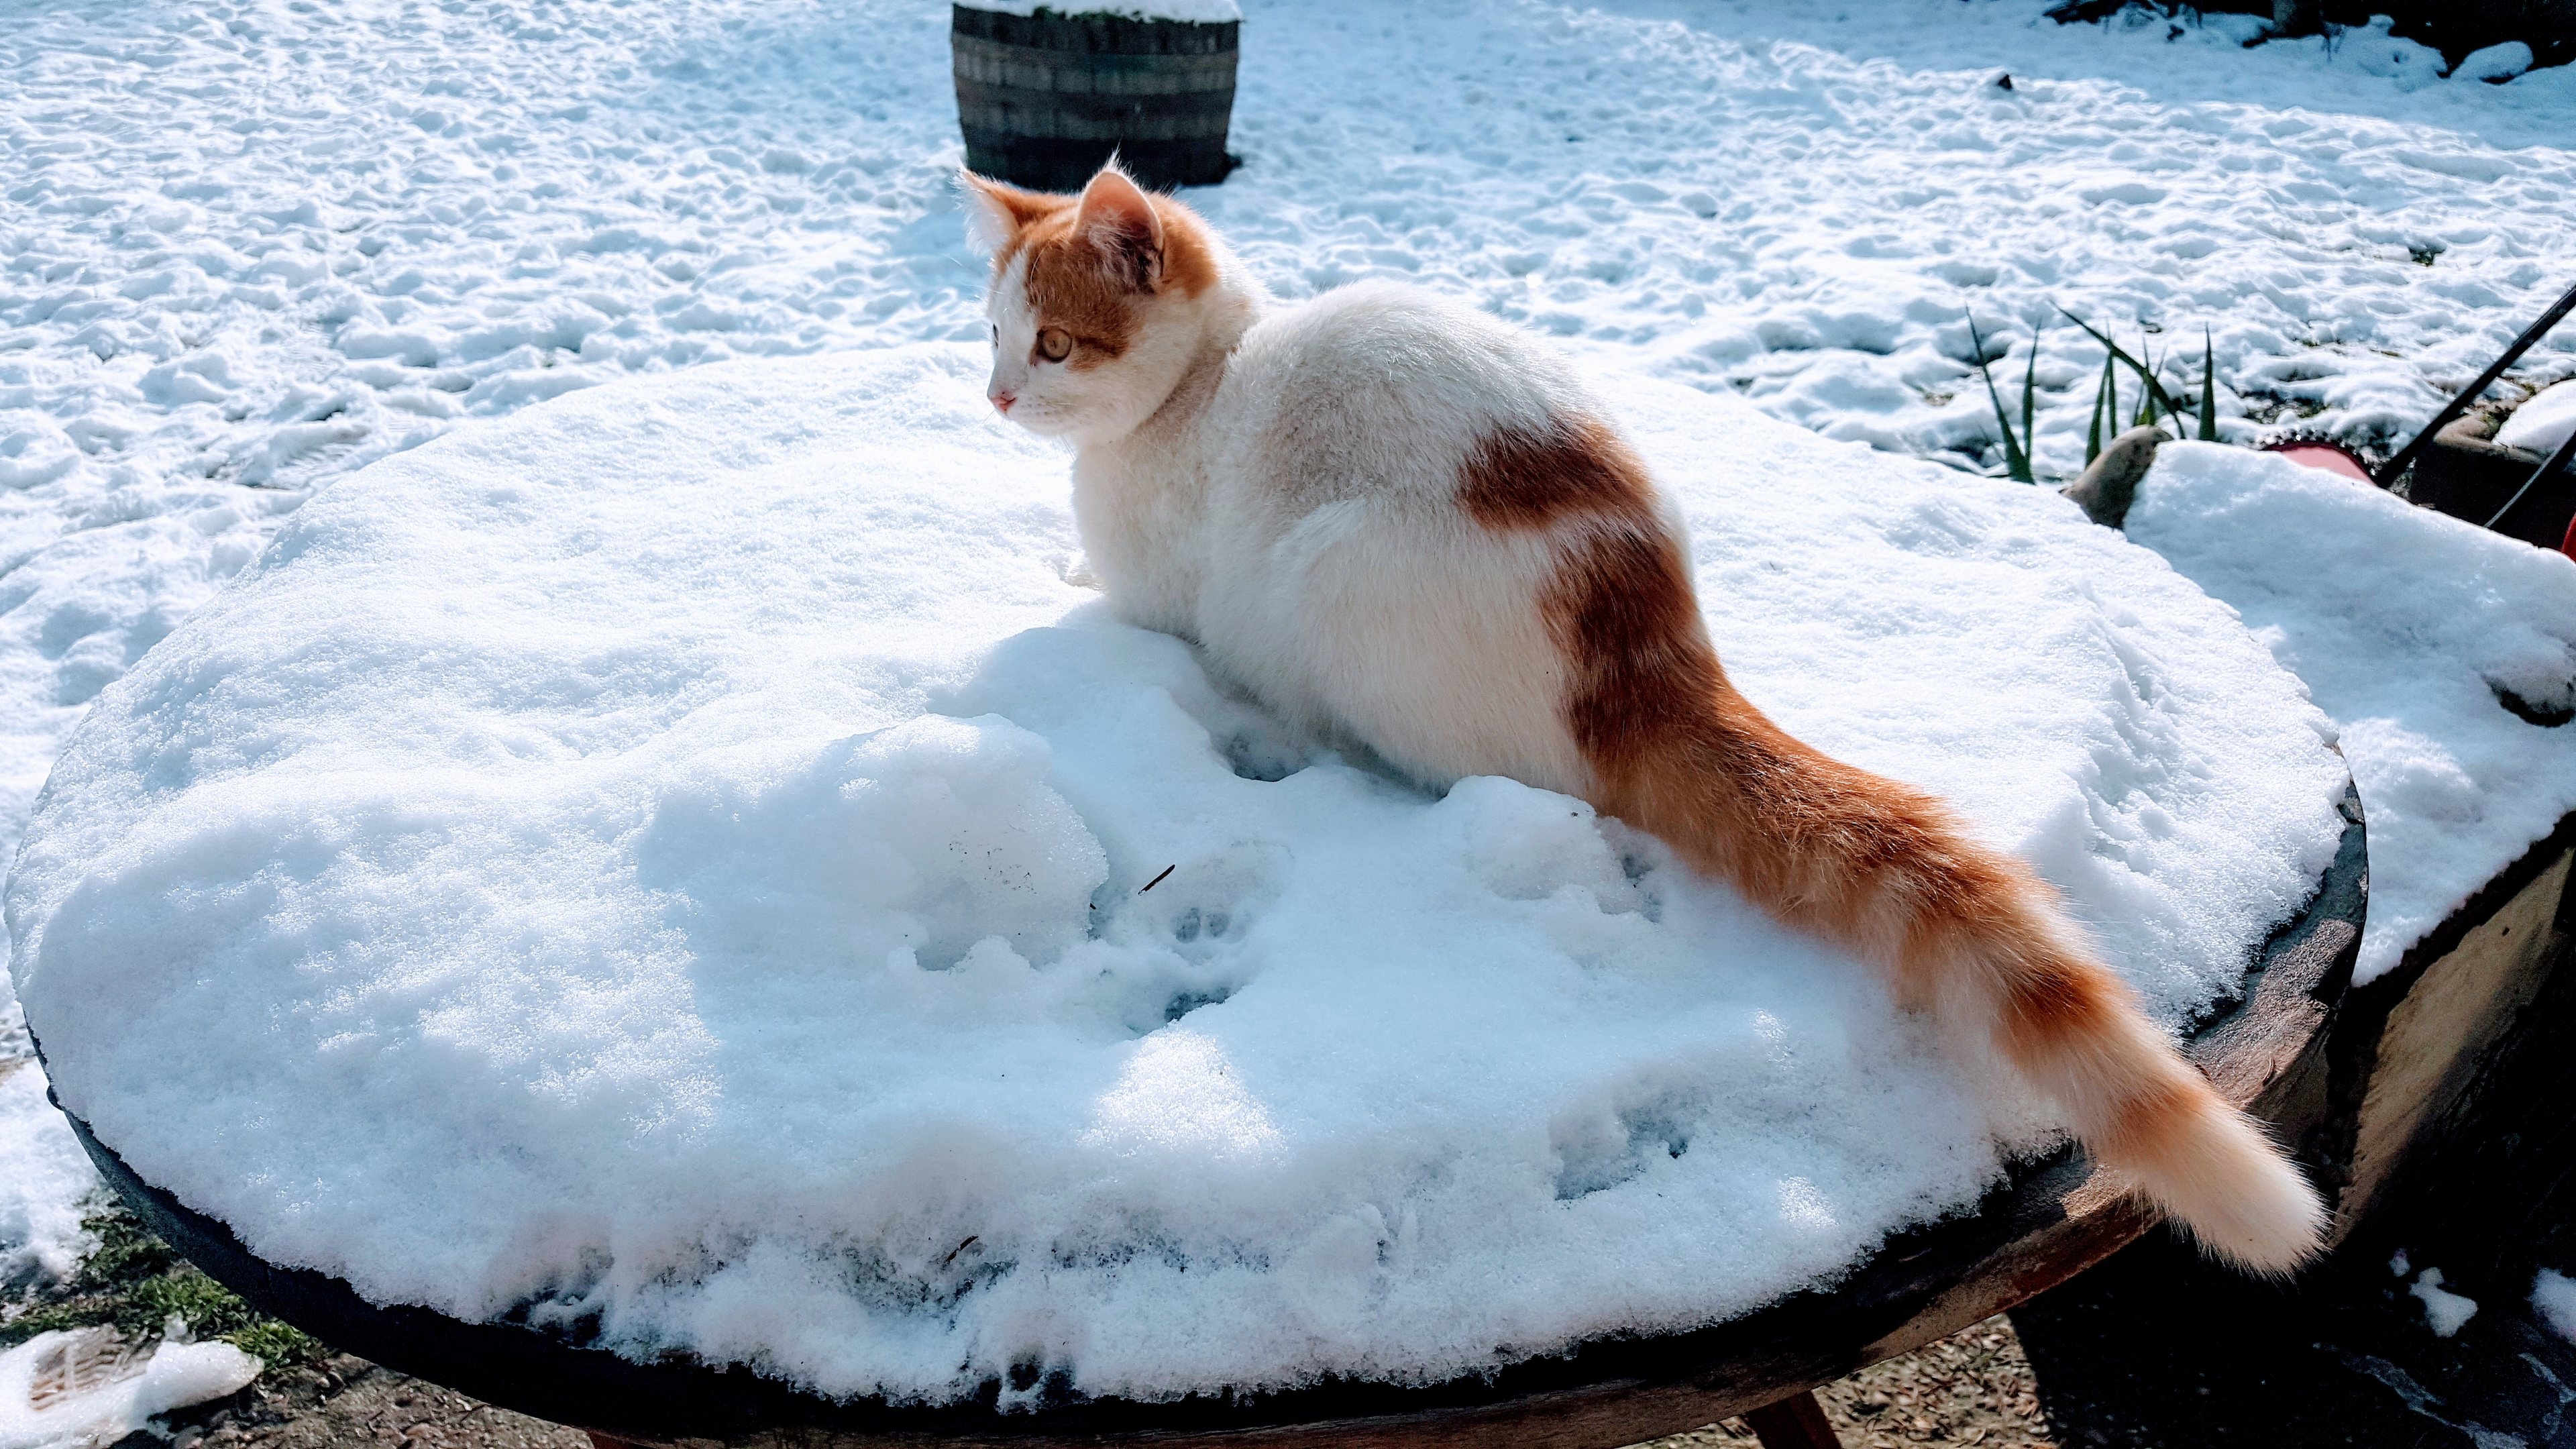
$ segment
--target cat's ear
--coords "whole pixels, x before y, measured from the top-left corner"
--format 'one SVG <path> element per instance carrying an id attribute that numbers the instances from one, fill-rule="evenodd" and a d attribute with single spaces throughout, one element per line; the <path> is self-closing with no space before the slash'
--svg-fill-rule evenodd
<path id="1" fill-rule="evenodd" d="M 1113 161 L 1094 176 L 1082 194 L 1075 224 L 1083 235 L 1134 279 L 1140 290 L 1152 291 L 1159 282 L 1165 245 L 1164 225 L 1147 194 Z"/>
<path id="2" fill-rule="evenodd" d="M 960 169 L 958 176 L 970 243 L 985 253 L 997 251 L 1029 224 L 1062 208 L 1069 200 L 1063 196 L 1025 190 Z"/>

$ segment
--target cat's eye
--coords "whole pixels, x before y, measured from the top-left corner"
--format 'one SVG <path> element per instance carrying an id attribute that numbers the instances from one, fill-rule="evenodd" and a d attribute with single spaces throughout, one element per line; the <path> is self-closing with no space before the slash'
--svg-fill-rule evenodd
<path id="1" fill-rule="evenodd" d="M 988 324 L 991 344 L 998 347 L 999 335 L 997 324 Z"/>
<path id="2" fill-rule="evenodd" d="M 1073 340 L 1069 333 L 1059 328 L 1050 327 L 1039 330 L 1036 339 L 1036 349 L 1039 356 L 1050 362 L 1061 362 L 1071 353 Z"/>

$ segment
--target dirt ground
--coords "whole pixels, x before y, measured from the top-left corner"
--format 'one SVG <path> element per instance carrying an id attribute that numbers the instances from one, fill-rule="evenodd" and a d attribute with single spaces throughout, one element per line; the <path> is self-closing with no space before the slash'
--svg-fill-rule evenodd
<path id="1" fill-rule="evenodd" d="M 2043 1416 L 2032 1371 L 2009 1318 L 1999 1315 L 1914 1353 L 1877 1365 L 1818 1391 L 1819 1400 L 1848 1449 L 1881 1449 L 1929 1442 L 2006 1449 L 2060 1444 Z M 1654 1441 L 1644 1449 L 1699 1449 L 1704 1446 L 1756 1443 L 1755 1436 L 1739 1419 Z"/>
<path id="2" fill-rule="evenodd" d="M 267 1376 L 248 1394 L 177 1417 L 166 1442 L 174 1449 L 330 1449 L 334 1446 L 382 1445 L 413 1449 L 591 1449 L 588 1437 L 581 1432 L 503 1410 L 347 1355 L 332 1355 L 307 1368 Z M 159 1449 L 130 1439 L 117 1449 Z"/>
<path id="3" fill-rule="evenodd" d="M 1849 1449 L 1935 1444 L 2079 1449 L 2576 1449 L 2576 1346 L 2536 1324 L 2523 1293 L 2507 1283 L 2473 1285 L 2481 1308 L 2452 1339 L 2433 1335 L 2418 1304 L 2374 1257 L 2328 1263 L 2292 1288 L 2254 1283 L 2211 1267 L 2159 1233 L 2064 1287 L 1917 1352 L 1865 1370 L 1818 1392 L 1828 1417 Z M 1740 1420 L 1653 1442 L 1652 1449 L 1753 1442 Z"/>
<path id="4" fill-rule="evenodd" d="M 2324 1449 L 2576 1449 L 2576 1346 L 2536 1326 L 2523 1295 L 2504 1284 L 2463 1283 L 2481 1307 L 2454 1339 L 2433 1336 L 2417 1303 L 2376 1260 L 2333 1262 L 2291 1288 L 2251 1283 L 2211 1267 L 2159 1233 L 2064 1287 L 1914 1353 L 1869 1368 L 1818 1392 L 1829 1419 L 1850 1449 L 1936 1444 L 1996 1449 Z M 232 1336 L 265 1351 L 274 1366 L 242 1394 L 175 1415 L 114 1449 L 315 1449 L 363 1444 L 408 1449 L 587 1449 L 587 1437 L 339 1353 L 236 1307 Z M 85 1286 L 45 1304 L 15 1303 L 0 1339 L 22 1338 L 37 1311 L 53 1320 L 119 1323 L 135 1304 L 219 1289 L 146 1238 L 120 1228 Z M 1648 1449 L 1690 1449 L 1755 1442 L 1739 1420 L 1656 1440 Z"/>

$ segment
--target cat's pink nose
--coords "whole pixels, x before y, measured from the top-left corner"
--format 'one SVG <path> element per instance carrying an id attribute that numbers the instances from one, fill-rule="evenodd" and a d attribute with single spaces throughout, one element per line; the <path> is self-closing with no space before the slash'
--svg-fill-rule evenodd
<path id="1" fill-rule="evenodd" d="M 990 399 L 998 411 L 1006 415 L 1017 400 L 1015 394 L 1007 392 L 990 393 Z"/>

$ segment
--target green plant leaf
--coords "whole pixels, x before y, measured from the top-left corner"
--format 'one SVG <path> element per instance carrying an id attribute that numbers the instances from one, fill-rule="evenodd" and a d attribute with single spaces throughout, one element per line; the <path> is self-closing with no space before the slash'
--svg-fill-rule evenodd
<path id="1" fill-rule="evenodd" d="M 2177 414 L 2187 410 L 2176 405 L 2162 387 L 2147 364 L 2142 363 L 2105 334 L 2060 306 L 2057 311 L 2106 348 L 2112 355 L 2138 375 L 2165 414 Z"/>
<path id="2" fill-rule="evenodd" d="M 2035 482 L 2032 456 L 2035 451 L 2035 371 L 2039 348 L 2039 334 L 2034 328 L 2021 399 L 2023 468 L 2015 477 L 2016 481 Z"/>
<path id="3" fill-rule="evenodd" d="M 1971 313 L 1966 313 L 1978 362 L 1979 373 L 1984 382 L 1997 418 L 2006 460 L 2007 475 L 2016 481 L 2034 482 L 2027 451 L 2014 434 L 2010 416 L 1992 379 L 1981 336 Z M 2034 333 L 2034 363 L 2035 367 L 2036 337 Z"/>
<path id="4" fill-rule="evenodd" d="M 2220 440 L 2217 426 L 2214 348 L 2209 331 L 2205 324 L 2204 331 L 2204 371 L 2198 434 L 2198 440 L 2214 442 Z"/>
<path id="5" fill-rule="evenodd" d="M 2114 361 L 2106 352 L 2102 375 L 2092 407 L 2087 440 L 2085 460 L 2088 468 L 2100 456 L 2103 440 L 2103 425 L 2107 407 L 2110 415 L 2116 423 L 2116 405 Z"/>

